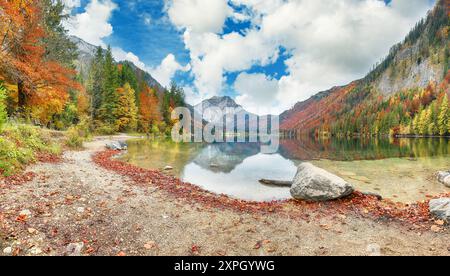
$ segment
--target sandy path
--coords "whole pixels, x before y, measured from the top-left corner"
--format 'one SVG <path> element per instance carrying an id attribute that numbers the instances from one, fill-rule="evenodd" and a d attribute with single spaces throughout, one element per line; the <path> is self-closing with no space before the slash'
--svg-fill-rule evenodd
<path id="1" fill-rule="evenodd" d="M 80 253 L 84 255 L 189 255 L 193 254 L 208 255 L 369 255 L 373 254 L 392 255 L 450 255 L 450 233 L 419 232 L 400 225 L 373 221 L 353 216 L 319 217 L 312 213 L 310 222 L 291 219 L 275 214 L 267 216 L 237 213 L 233 211 L 209 210 L 173 199 L 154 187 L 139 185 L 126 178 L 100 168 L 91 161 L 92 154 L 102 150 L 109 137 L 97 137 L 94 141 L 86 144 L 86 149 L 78 152 L 66 152 L 62 164 L 35 164 L 27 170 L 37 174 L 35 179 L 25 184 L 0 190 L 0 255 L 67 255 Z M 29 215 L 20 219 L 21 212 Z M 127 138 L 118 136 L 114 140 Z"/>

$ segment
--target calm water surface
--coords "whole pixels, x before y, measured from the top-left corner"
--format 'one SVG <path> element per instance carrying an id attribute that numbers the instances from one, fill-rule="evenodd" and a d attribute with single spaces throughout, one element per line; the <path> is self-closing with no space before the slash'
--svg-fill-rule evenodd
<path id="1" fill-rule="evenodd" d="M 445 139 L 388 139 L 320 140 L 304 139 L 302 140 L 283 140 L 278 153 L 269 155 L 261 154 L 259 145 L 250 143 L 188 144 L 177 144 L 170 141 L 137 140 L 129 141 L 129 152 L 120 158 L 125 161 L 144 168 L 161 169 L 168 165 L 174 167 L 173 174 L 185 181 L 199 186 L 214 193 L 225 194 L 238 199 L 261 201 L 281 200 L 290 198 L 289 189 L 266 186 L 259 183 L 259 179 L 292 180 L 300 163 L 307 161 L 338 175 L 350 182 L 360 191 L 375 192 L 393 200 L 407 203 L 425 199 L 426 195 L 450 192 L 450 190 L 435 180 L 434 175 L 437 170 L 450 170 L 450 142 Z"/>

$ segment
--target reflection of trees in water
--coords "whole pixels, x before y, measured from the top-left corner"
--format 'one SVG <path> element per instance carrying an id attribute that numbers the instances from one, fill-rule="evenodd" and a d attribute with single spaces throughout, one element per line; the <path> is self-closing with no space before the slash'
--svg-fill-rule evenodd
<path id="1" fill-rule="evenodd" d="M 229 173 L 233 171 L 237 166 L 243 163 L 243 161 L 249 157 L 256 155 L 260 153 L 260 145 L 256 143 L 218 143 L 214 144 L 206 145 L 199 153 L 195 158 L 193 162 L 203 168 L 217 173 L 218 172 Z"/>
<path id="2" fill-rule="evenodd" d="M 413 139 L 403 138 L 399 139 L 379 138 L 329 139 L 316 139 L 308 137 L 300 139 L 289 139 L 280 141 L 280 153 L 284 158 L 303 160 L 326 159 L 343 161 L 360 160 L 372 160 L 399 157 L 409 157 L 413 158 L 439 156 L 447 156 L 450 152 L 450 143 L 448 139 L 442 138 L 419 138 Z"/>
<path id="3" fill-rule="evenodd" d="M 176 143 L 170 140 L 135 140 L 129 142 L 128 152 L 125 161 L 131 161 L 136 164 L 149 168 L 153 168 L 157 167 L 162 168 L 169 165 L 174 167 L 174 171 L 178 176 L 184 167 L 188 164 L 192 162 L 202 149 L 204 145 L 193 143 Z"/>

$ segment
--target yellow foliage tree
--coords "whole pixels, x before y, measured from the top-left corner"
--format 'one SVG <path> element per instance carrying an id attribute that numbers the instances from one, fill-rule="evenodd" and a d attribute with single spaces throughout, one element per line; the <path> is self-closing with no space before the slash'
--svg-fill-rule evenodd
<path id="1" fill-rule="evenodd" d="M 122 87 L 117 89 L 117 93 L 119 98 L 118 102 L 118 106 L 116 110 L 116 114 L 117 119 L 116 123 L 116 127 L 118 131 L 131 131 L 136 130 L 137 126 L 137 109 L 135 99 L 135 91 L 131 87 L 129 83 L 127 83 Z"/>

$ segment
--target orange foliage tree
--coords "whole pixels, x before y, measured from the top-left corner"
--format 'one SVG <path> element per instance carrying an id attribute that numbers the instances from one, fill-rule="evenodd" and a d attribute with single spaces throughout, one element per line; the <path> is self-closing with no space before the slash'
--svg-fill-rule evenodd
<path id="1" fill-rule="evenodd" d="M 71 89 L 77 90 L 81 90 L 81 85 L 75 81 L 75 72 L 72 68 L 68 68 L 55 61 L 47 59 L 45 55 L 45 46 L 42 40 L 46 37 L 44 17 L 40 1 L 34 0 L 0 0 L 0 35 L 1 39 L 0 60 L 0 73 L 2 78 L 9 83 L 13 83 L 17 85 L 18 98 L 18 107 L 21 112 L 28 106 L 42 105 L 42 108 L 50 104 L 55 111 L 62 111 L 64 104 L 68 98 L 68 94 Z"/>
<path id="2" fill-rule="evenodd" d="M 157 95 L 154 90 L 153 90 L 146 85 L 145 84 L 143 90 L 140 94 L 139 109 L 139 124 L 142 131 L 148 133 L 150 132 L 152 126 L 158 124 L 162 121 L 162 117 L 159 100 Z"/>

